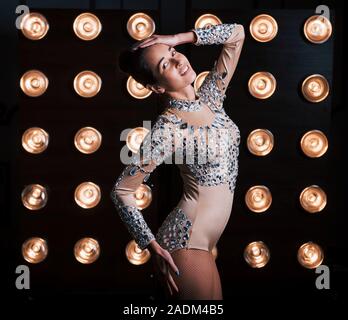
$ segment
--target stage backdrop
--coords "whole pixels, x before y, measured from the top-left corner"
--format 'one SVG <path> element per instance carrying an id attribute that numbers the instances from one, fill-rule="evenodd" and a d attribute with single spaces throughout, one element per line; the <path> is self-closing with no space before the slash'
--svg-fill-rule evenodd
<path id="1" fill-rule="evenodd" d="M 61 292 L 110 293 L 155 299 L 160 298 L 161 292 L 153 277 L 152 261 L 136 266 L 127 261 L 125 249 L 131 238 L 112 203 L 109 194 L 114 183 L 124 166 L 120 160 L 120 151 L 126 142 L 119 140 L 123 129 L 143 126 L 143 120 L 155 120 L 161 109 L 158 98 L 153 94 L 145 99 L 134 99 L 126 90 L 127 77 L 117 68 L 117 57 L 121 49 L 135 42 L 126 31 L 127 18 L 138 11 L 118 10 L 89 10 L 100 19 L 102 26 L 101 34 L 92 41 L 83 41 L 73 33 L 73 20 L 84 10 L 62 10 L 31 8 L 47 17 L 50 27 L 46 36 L 38 41 L 28 40 L 18 30 L 20 59 L 19 79 L 27 70 L 37 69 L 43 72 L 49 80 L 48 90 L 41 97 L 29 97 L 20 91 L 20 127 L 16 145 L 18 163 L 13 180 L 12 205 L 15 214 L 16 238 L 15 251 L 16 263 L 29 265 L 31 273 L 31 295 Z M 331 131 L 332 93 L 321 103 L 310 103 L 301 96 L 301 83 L 307 76 L 316 73 L 323 74 L 332 87 L 335 27 L 335 14 L 331 9 L 333 36 L 323 44 L 315 45 L 307 41 L 303 34 L 303 25 L 307 18 L 314 14 L 313 10 L 227 10 L 219 9 L 199 10 L 189 7 L 185 21 L 185 32 L 193 27 L 196 19 L 207 12 L 217 15 L 224 23 L 239 23 L 244 25 L 246 37 L 240 60 L 228 90 L 224 106 L 227 113 L 241 130 L 239 173 L 231 217 L 217 247 L 217 262 L 223 285 L 225 299 L 238 295 L 271 294 L 292 290 L 301 296 L 319 294 L 315 286 L 315 271 L 303 268 L 297 261 L 297 250 L 305 242 L 314 241 L 322 247 L 325 255 L 324 264 L 332 263 L 331 252 L 335 247 L 334 223 L 338 213 L 335 207 L 335 181 L 329 177 L 334 165 L 330 159 L 332 138 Z M 153 193 L 151 205 L 143 211 L 145 219 L 154 233 L 180 197 L 182 190 L 178 169 L 173 165 L 162 165 L 152 175 L 149 183 Z M 222 47 L 184 45 L 176 48 L 187 55 L 197 74 L 211 69 Z M 249 25 L 252 19 L 260 13 L 270 14 L 276 19 L 279 28 L 277 36 L 268 43 L 257 42 L 249 34 Z M 300 139 L 305 132 L 314 129 L 323 130 L 329 141 L 329 149 L 322 157 L 314 159 L 306 157 L 300 149 Z M 326 207 L 320 214 L 308 214 L 299 205 L 299 195 L 304 188 L 313 184 L 321 186 L 329 198 Z M 254 98 L 248 91 L 248 79 L 257 71 L 269 71 L 277 80 L 277 89 L 270 98 L 263 100 Z M 249 133 L 256 128 L 268 129 L 274 134 L 274 148 L 268 156 L 258 157 L 248 151 L 246 141 Z M 246 191 L 253 185 L 266 185 L 272 193 L 272 206 L 262 214 L 253 213 L 246 207 L 244 199 Z M 102 83 L 100 91 L 94 98 L 84 98 L 75 93 L 73 85 L 74 77 L 83 70 L 92 70 L 100 76 Z M 22 149 L 21 134 L 30 127 L 41 127 L 49 133 L 49 146 L 42 154 L 31 154 Z M 95 127 L 102 134 L 102 144 L 96 152 L 89 154 L 80 153 L 74 145 L 74 136 L 79 129 L 87 126 Z M 96 183 L 101 188 L 101 202 L 90 210 L 79 207 L 74 200 L 74 189 L 85 180 Z M 34 183 L 45 185 L 48 190 L 48 201 L 45 207 L 37 211 L 28 210 L 21 202 L 21 193 L 25 186 Z M 29 264 L 22 258 L 21 247 L 24 241 L 34 236 L 46 239 L 49 249 L 47 259 L 37 264 Z M 263 241 L 270 249 L 271 258 L 266 266 L 259 269 L 251 268 L 243 258 L 243 250 L 251 241 Z M 82 264 L 74 258 L 74 244 L 83 237 L 92 237 L 100 243 L 100 257 L 93 264 Z M 162 34 L 160 12 L 156 10 L 144 10 L 156 22 L 156 34 Z"/>

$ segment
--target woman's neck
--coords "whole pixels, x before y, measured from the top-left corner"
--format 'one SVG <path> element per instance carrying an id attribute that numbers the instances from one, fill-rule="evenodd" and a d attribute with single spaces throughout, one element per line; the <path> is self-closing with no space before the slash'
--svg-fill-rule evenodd
<path id="1" fill-rule="evenodd" d="M 181 91 L 166 91 L 166 97 L 170 99 L 170 98 L 180 100 L 188 100 L 193 101 L 197 99 L 197 95 L 196 94 L 193 86 L 192 85 L 188 85 L 180 90 Z"/>

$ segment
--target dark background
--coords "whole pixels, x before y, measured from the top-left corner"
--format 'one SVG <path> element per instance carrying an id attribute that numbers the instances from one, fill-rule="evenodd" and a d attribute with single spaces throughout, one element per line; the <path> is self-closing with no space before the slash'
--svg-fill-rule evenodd
<path id="1" fill-rule="evenodd" d="M 113 184 L 123 167 L 119 159 L 119 152 L 124 143 L 118 139 L 122 129 L 143 126 L 142 120 L 154 120 L 162 108 L 155 94 L 144 100 L 136 100 L 127 93 L 125 87 L 127 77 L 118 70 L 116 62 L 120 49 L 134 42 L 128 35 L 125 27 L 127 19 L 135 12 L 144 11 L 156 21 L 156 34 L 173 34 L 189 30 L 200 15 L 209 12 L 215 14 L 225 23 L 242 23 L 246 30 L 246 38 L 240 60 L 228 91 L 224 106 L 228 114 L 241 130 L 239 175 L 231 218 L 218 244 L 218 265 L 226 301 L 268 298 L 296 301 L 336 302 L 344 299 L 347 284 L 346 227 L 344 144 L 347 105 L 346 74 L 343 27 L 345 21 L 343 1 L 173 1 L 43 1 L 1 2 L 1 26 L 3 65 L 0 105 L 0 129 L 5 139 L 0 159 L 1 181 L 1 227 L 4 275 L 2 290 L 19 301 L 40 301 L 48 297 L 92 297 L 96 299 L 140 299 L 144 301 L 160 301 L 162 293 L 152 275 L 152 262 L 137 267 L 129 263 L 124 254 L 125 246 L 131 238 L 112 205 L 109 194 Z M 181 182 L 176 166 L 161 165 L 151 177 L 153 200 L 151 206 L 143 211 L 147 223 L 154 232 L 181 196 Z M 316 272 L 301 267 L 296 260 L 297 248 L 306 241 L 315 241 L 324 248 L 325 260 L 331 271 L 331 290 L 315 289 Z M 23 3 L 44 14 L 49 21 L 50 30 L 41 41 L 28 41 L 15 26 L 15 6 Z M 302 33 L 304 21 L 315 12 L 316 5 L 329 5 L 333 30 L 333 36 L 323 44 L 315 45 L 308 42 Z M 323 102 L 312 104 L 303 99 L 300 92 L 300 85 L 306 76 L 319 72 L 329 80 L 331 93 Z M 102 22 L 102 32 L 95 40 L 87 42 L 78 39 L 71 28 L 74 18 L 83 11 L 93 11 Z M 196 47 L 188 44 L 176 48 L 188 57 L 197 74 L 211 68 L 221 49 L 217 46 Z M 277 79 L 277 90 L 268 100 L 257 100 L 248 93 L 247 82 L 251 75 L 260 70 L 270 71 Z M 329 151 L 319 159 L 306 158 L 301 151 L 298 143 L 305 132 L 314 129 L 322 130 L 329 139 Z M 319 184 L 328 195 L 327 207 L 318 215 L 306 214 L 299 205 L 298 198 L 301 191 L 310 184 Z M 259 13 L 268 13 L 276 19 L 279 28 L 278 35 L 269 43 L 257 43 L 249 33 L 249 23 Z M 244 196 L 247 189 L 257 183 L 269 186 L 273 199 L 272 206 L 262 215 L 253 214 L 245 207 Z M 38 212 L 30 212 L 21 205 L 20 194 L 25 184 L 40 183 L 49 187 L 49 200 L 47 206 Z M 41 126 L 50 133 L 50 145 L 44 153 L 37 155 L 27 154 L 21 146 L 21 134 L 30 126 Z M 38 98 L 26 97 L 17 85 L 22 74 L 31 68 L 43 71 L 50 81 L 47 91 Z M 267 128 L 274 134 L 275 147 L 267 157 L 254 157 L 246 149 L 246 137 L 255 128 Z M 72 82 L 76 74 L 85 69 L 93 69 L 102 79 L 102 89 L 94 98 L 83 99 L 74 92 Z M 74 149 L 73 138 L 78 129 L 86 125 L 98 128 L 103 138 L 101 147 L 95 154 L 85 155 Z M 93 181 L 102 188 L 102 201 L 94 209 L 84 210 L 76 205 L 73 199 L 74 188 L 82 181 Z M 21 256 L 21 245 L 25 239 L 35 235 L 46 238 L 49 246 L 49 254 L 45 262 L 30 266 Z M 73 256 L 73 247 L 76 241 L 85 236 L 95 237 L 101 245 L 101 257 L 89 266 L 78 263 Z M 270 248 L 271 260 L 263 269 L 251 269 L 243 260 L 243 251 L 248 242 L 263 240 Z M 31 273 L 31 290 L 21 292 L 15 289 L 15 267 L 20 264 L 29 265 Z"/>

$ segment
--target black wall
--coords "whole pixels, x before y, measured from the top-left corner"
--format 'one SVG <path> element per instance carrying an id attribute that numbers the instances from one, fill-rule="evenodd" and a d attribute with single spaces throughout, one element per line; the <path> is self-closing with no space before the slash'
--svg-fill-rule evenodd
<path id="1" fill-rule="evenodd" d="M 347 239 L 345 233 L 343 134 L 347 106 L 344 78 L 346 66 L 343 62 L 343 5 L 337 1 L 318 3 L 314 1 L 244 1 L 239 3 L 223 1 L 73 1 L 65 2 L 28 1 L 23 3 L 44 14 L 50 23 L 50 29 L 46 37 L 39 41 L 29 41 L 13 25 L 15 5 L 3 11 L 2 38 L 8 45 L 4 50 L 8 62 L 3 67 L 10 75 L 3 80 L 1 99 L 0 128 L 7 137 L 1 159 L 3 249 L 10 253 L 7 268 L 6 288 L 23 299 L 37 299 L 60 292 L 105 296 L 111 294 L 120 298 L 128 295 L 146 300 L 159 299 L 161 292 L 153 278 L 151 262 L 141 266 L 134 266 L 125 259 L 124 248 L 131 238 L 118 216 L 109 198 L 111 187 L 123 168 L 118 154 L 124 143 L 118 140 L 122 129 L 142 126 L 142 120 L 154 120 L 161 107 L 155 94 L 144 100 L 135 100 L 125 90 L 126 77 L 117 69 L 116 58 L 121 48 L 134 42 L 128 35 L 125 27 L 128 16 L 142 10 L 156 21 L 156 33 L 167 34 L 182 32 L 192 28 L 197 17 L 206 12 L 214 13 L 225 23 L 239 22 L 246 27 L 246 38 L 238 66 L 227 93 L 224 108 L 241 130 L 240 168 L 231 218 L 218 244 L 218 262 L 225 300 L 258 296 L 261 289 L 264 296 L 320 299 L 332 301 L 344 295 L 347 273 L 344 251 Z M 151 177 L 154 195 L 152 205 L 144 211 L 145 219 L 154 232 L 180 197 L 181 183 L 176 166 L 162 165 Z M 35 235 L 46 237 L 49 245 L 49 255 L 43 263 L 30 265 L 32 290 L 20 293 L 14 287 L 16 265 L 26 264 L 21 255 L 21 245 L 26 238 Z M 331 269 L 331 290 L 320 291 L 315 288 L 315 273 L 300 266 L 296 260 L 297 248 L 306 241 L 315 241 L 324 248 L 325 262 Z M 325 44 L 317 45 L 309 43 L 302 34 L 303 24 L 320 3 L 330 6 L 333 35 Z M 322 103 L 312 104 L 301 98 L 300 85 L 306 76 L 319 72 L 329 80 L 331 93 Z M 103 30 L 97 39 L 87 42 L 78 39 L 72 31 L 72 22 L 80 12 L 93 11 L 102 21 Z M 299 193 L 309 184 L 319 184 L 328 195 L 328 204 L 321 214 L 312 216 L 303 211 L 298 202 Z M 258 43 L 251 36 L 248 29 L 251 19 L 259 13 L 268 13 L 277 20 L 279 28 L 278 36 L 269 43 Z M 323 130 L 329 141 L 329 151 L 321 158 L 311 159 L 304 156 L 298 145 L 304 132 L 313 129 Z M 248 93 L 247 82 L 252 74 L 261 70 L 272 72 L 277 81 L 277 90 L 268 100 L 257 100 Z M 48 76 L 50 83 L 46 92 L 38 98 L 26 97 L 18 87 L 19 79 L 25 71 L 36 67 Z M 30 212 L 20 203 L 20 194 L 24 186 L 30 183 L 49 185 L 49 204 L 39 212 Z M 51 140 L 48 149 L 40 155 L 27 154 L 21 146 L 21 134 L 30 126 L 41 126 L 49 132 Z M 244 196 L 247 189 L 257 184 L 264 184 L 270 188 L 273 198 L 272 206 L 262 215 L 253 214 L 245 207 Z M 95 98 L 83 99 L 74 92 L 72 84 L 75 74 L 86 69 L 94 70 L 102 79 L 102 89 Z M 102 147 L 95 153 L 87 156 L 74 149 L 73 138 L 78 129 L 86 125 L 96 127 L 103 135 Z M 219 46 L 196 47 L 184 44 L 177 49 L 186 54 L 197 73 L 210 69 L 220 50 Z M 274 134 L 275 147 L 267 157 L 255 157 L 246 149 L 246 137 L 255 128 L 267 128 Z M 93 181 L 102 188 L 102 200 L 96 208 L 84 211 L 73 202 L 73 191 L 81 181 Z M 85 236 L 95 237 L 101 245 L 101 256 L 95 264 L 83 265 L 74 260 L 73 249 L 75 242 Z M 261 269 L 251 269 L 243 260 L 243 251 L 248 242 L 262 240 L 270 247 L 271 257 L 269 264 Z"/>

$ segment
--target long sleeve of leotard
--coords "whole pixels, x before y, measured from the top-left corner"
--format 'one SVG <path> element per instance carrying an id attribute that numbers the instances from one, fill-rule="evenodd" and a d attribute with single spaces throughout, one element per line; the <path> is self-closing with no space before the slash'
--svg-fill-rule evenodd
<path id="1" fill-rule="evenodd" d="M 200 88 L 202 91 L 210 93 L 210 97 L 206 97 L 213 100 L 212 103 L 218 108 L 223 105 L 215 102 L 217 101 L 222 102 L 225 97 L 225 93 L 235 71 L 241 52 L 245 37 L 244 29 L 243 25 L 235 23 L 231 24 L 223 24 L 213 25 L 202 28 L 194 28 L 189 31 L 193 31 L 196 36 L 194 44 L 197 46 L 204 45 L 223 44 L 221 52 L 213 67 L 205 79 Z"/>
<path id="2" fill-rule="evenodd" d="M 172 155 L 174 151 L 174 144 L 172 140 L 172 123 L 162 115 L 160 115 L 153 126 L 151 130 L 145 137 L 137 154 L 133 157 L 131 162 L 125 167 L 113 186 L 110 196 L 119 214 L 121 219 L 136 242 L 141 249 L 145 249 L 148 245 L 155 237 L 145 220 L 141 212 L 136 205 L 136 201 L 135 192 L 143 182 L 146 182 L 150 175 L 155 169 L 159 165 Z"/>

